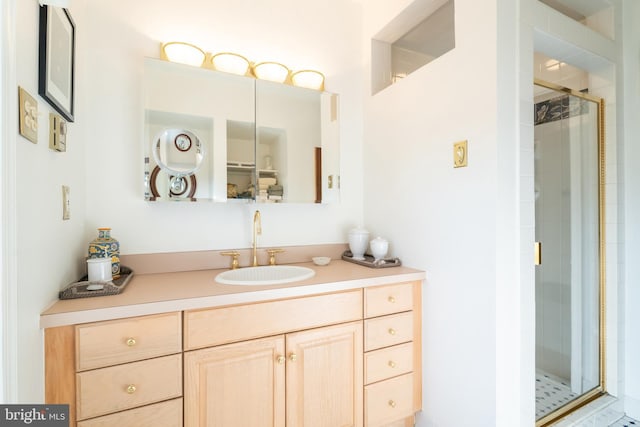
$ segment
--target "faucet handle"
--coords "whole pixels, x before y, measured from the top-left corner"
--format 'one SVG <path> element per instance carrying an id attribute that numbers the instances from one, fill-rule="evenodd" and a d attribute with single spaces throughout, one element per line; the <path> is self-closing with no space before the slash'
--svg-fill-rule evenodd
<path id="1" fill-rule="evenodd" d="M 277 248 L 275 249 L 268 249 L 267 252 L 269 255 L 269 265 L 276 265 L 276 261 L 275 257 L 277 253 L 281 253 L 284 252 L 284 249 Z"/>
<path id="2" fill-rule="evenodd" d="M 230 256 L 232 257 L 230 269 L 235 269 L 239 268 L 239 252 L 235 251 L 224 251 L 226 252 L 221 252 L 221 255 L 226 256 Z"/>

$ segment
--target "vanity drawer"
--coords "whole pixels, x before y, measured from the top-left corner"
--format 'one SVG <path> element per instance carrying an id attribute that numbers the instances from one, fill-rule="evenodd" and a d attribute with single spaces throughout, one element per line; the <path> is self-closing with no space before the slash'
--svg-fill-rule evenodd
<path id="1" fill-rule="evenodd" d="M 178 397 L 182 396 L 182 354 L 178 354 L 153 359 L 83 372 L 76 374 L 76 390 L 77 416 L 78 420 L 86 419 Z"/>
<path id="2" fill-rule="evenodd" d="M 182 427 L 183 421 L 182 398 L 172 400 L 129 410 L 92 419 L 78 422 L 76 427 L 119 427 L 123 426 L 150 427 Z"/>
<path id="3" fill-rule="evenodd" d="M 364 354 L 365 374 L 365 384 L 369 384 L 411 372 L 413 371 L 413 343 L 408 343 L 386 348 L 369 352 Z"/>
<path id="4" fill-rule="evenodd" d="M 413 308 L 413 283 L 398 284 L 367 288 L 364 289 L 364 318 L 373 317 L 395 313 L 412 310 Z"/>
<path id="5" fill-rule="evenodd" d="M 186 311 L 184 316 L 185 330 L 184 350 L 189 350 L 257 338 L 299 330 L 358 320 L 362 319 L 362 291 L 358 289 L 353 291 L 252 304 L 202 310 Z"/>
<path id="6" fill-rule="evenodd" d="M 84 324 L 76 326 L 76 362 L 78 371 L 82 371 L 181 352 L 182 348 L 181 319 L 180 312 Z"/>
<path id="7" fill-rule="evenodd" d="M 405 343 L 413 340 L 413 312 L 406 312 L 398 314 L 391 315 L 365 320 L 365 351 L 369 351 L 402 343 Z"/>
<path id="8" fill-rule="evenodd" d="M 370 385 L 365 387 L 365 427 L 376 427 L 385 426 L 396 421 L 412 416 L 414 412 L 413 405 L 413 374 L 407 374 L 395 378 Z"/>

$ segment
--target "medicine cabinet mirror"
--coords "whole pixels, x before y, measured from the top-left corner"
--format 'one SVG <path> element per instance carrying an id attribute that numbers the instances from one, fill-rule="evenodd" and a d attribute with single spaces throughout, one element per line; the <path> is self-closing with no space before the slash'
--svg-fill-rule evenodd
<path id="1" fill-rule="evenodd" d="M 144 66 L 144 123 L 145 199 L 151 201 L 196 201 L 205 200 L 232 203 L 287 203 L 331 203 L 339 200 L 339 141 L 338 96 L 330 93 L 179 64 L 157 59 L 146 58 Z"/>

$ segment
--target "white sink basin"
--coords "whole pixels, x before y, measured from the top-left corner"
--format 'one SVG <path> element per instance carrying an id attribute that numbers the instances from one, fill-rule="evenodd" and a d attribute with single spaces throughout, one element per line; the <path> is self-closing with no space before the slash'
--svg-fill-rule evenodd
<path id="1" fill-rule="evenodd" d="M 274 266 L 263 266 L 243 268 L 233 270 L 229 270 L 219 274 L 215 279 L 215 281 L 222 284 L 237 285 L 270 285 L 287 283 L 304 280 L 312 277 L 316 274 L 313 269 L 299 266 L 283 265 L 278 265 Z"/>

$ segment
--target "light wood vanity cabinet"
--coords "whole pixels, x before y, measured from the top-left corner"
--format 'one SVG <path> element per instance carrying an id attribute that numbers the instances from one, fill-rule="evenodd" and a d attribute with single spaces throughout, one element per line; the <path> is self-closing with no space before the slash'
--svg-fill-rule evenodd
<path id="1" fill-rule="evenodd" d="M 185 352 L 185 427 L 239 427 L 246 426 L 269 427 L 299 426 L 320 427 L 362 427 L 362 290 L 229 307 L 185 312 L 185 350 L 207 346 L 212 347 Z M 252 338 L 257 336 L 271 336 L 232 344 L 224 344 L 230 341 Z"/>
<path id="2" fill-rule="evenodd" d="M 420 281 L 248 304 L 202 309 L 45 329 L 46 403 L 70 403 L 71 426 L 86 427 L 137 426 L 184 427 L 336 427 L 404 427 L 413 425 L 415 412 L 421 410 Z"/>
<path id="3" fill-rule="evenodd" d="M 172 313 L 54 328 L 45 330 L 45 395 L 47 403 L 69 403 L 71 424 L 80 427 L 92 427 L 118 425 L 155 426 L 161 425 L 182 426 L 182 331 L 181 312 Z M 158 414 L 162 414 L 161 421 Z"/>
<path id="4" fill-rule="evenodd" d="M 412 282 L 364 289 L 364 356 L 365 382 L 364 393 L 365 427 L 394 427 L 413 426 L 415 413 L 421 409 L 421 300 L 420 283 Z"/>

